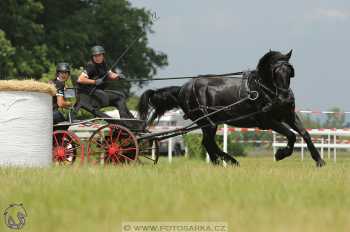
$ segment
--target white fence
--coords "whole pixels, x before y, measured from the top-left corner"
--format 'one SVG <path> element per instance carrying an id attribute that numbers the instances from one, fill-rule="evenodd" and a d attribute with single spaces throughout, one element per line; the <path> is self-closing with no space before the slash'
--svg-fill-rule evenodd
<path id="1" fill-rule="evenodd" d="M 336 163 L 337 155 L 337 149 L 350 149 L 350 140 L 342 140 L 339 138 L 346 137 L 350 137 L 350 129 L 307 129 L 313 141 L 316 148 L 320 149 L 321 157 L 324 158 L 325 150 L 327 150 L 327 156 L 329 160 L 331 157 L 331 152 L 333 149 L 333 159 Z M 245 128 L 229 128 L 224 124 L 223 131 L 223 142 L 224 140 L 223 149 L 227 153 L 227 142 L 229 131 L 231 129 L 234 131 L 239 131 L 243 133 L 246 132 L 252 132 L 257 131 L 257 129 Z M 273 156 L 276 152 L 277 148 L 287 146 L 286 138 L 285 137 L 282 142 L 277 140 L 278 133 L 271 131 L 273 135 L 273 140 L 271 141 L 273 150 Z M 304 153 L 307 146 L 302 137 L 297 136 L 297 141 L 294 146 L 296 148 L 301 148 L 301 160 L 304 160 Z M 313 137 L 317 136 L 320 138 L 316 139 Z M 296 131 L 291 130 L 296 134 Z"/>
<path id="2" fill-rule="evenodd" d="M 337 155 L 337 149 L 350 149 L 350 140 L 342 140 L 339 138 L 346 137 L 350 137 L 350 129 L 310 129 L 308 130 L 313 140 L 314 144 L 316 148 L 320 149 L 321 157 L 324 158 L 326 151 L 328 159 L 334 158 L 333 159 L 336 163 Z M 230 132 L 238 132 L 242 133 L 249 132 L 259 132 L 259 129 L 249 128 L 229 128 L 225 123 L 224 127 L 219 130 L 217 134 L 222 134 L 223 138 L 223 151 L 227 153 L 228 136 Z M 269 131 L 273 135 L 273 139 L 269 142 L 273 149 L 273 155 L 276 151 L 279 147 L 285 147 L 287 143 L 286 139 L 275 132 Z M 73 130 L 80 137 L 88 138 L 91 134 L 97 128 L 83 127 L 76 126 L 69 129 Z M 294 147 L 301 149 L 301 160 L 304 160 L 304 155 L 307 145 L 299 135 Z M 168 161 L 172 163 L 173 153 L 173 138 L 167 139 L 168 145 Z M 179 128 L 175 127 L 168 126 L 161 128 L 154 128 L 154 131 L 164 131 Z M 201 130 L 197 130 L 190 133 L 201 133 Z M 209 162 L 209 156 L 207 155 L 206 161 Z M 256 143 L 262 142 L 264 141 L 253 141 Z M 283 140 L 278 140 L 279 137 L 283 138 Z M 185 154 L 187 156 L 187 148 Z M 316 140 L 315 137 L 319 137 Z"/>
<path id="3" fill-rule="evenodd" d="M 344 129 L 307 129 L 310 135 L 316 148 L 320 149 L 321 157 L 324 158 L 326 151 L 328 159 L 331 159 L 331 154 L 333 154 L 333 159 L 335 163 L 337 159 L 337 149 L 350 149 L 350 140 L 340 138 L 346 137 L 350 137 L 350 131 L 349 127 Z M 223 139 L 223 151 L 227 153 L 228 136 L 231 130 L 232 131 L 244 133 L 247 132 L 256 132 L 261 130 L 250 128 L 229 128 L 226 123 L 219 133 L 222 133 Z M 273 159 L 276 152 L 277 148 L 287 146 L 286 138 L 283 137 L 283 141 L 277 141 L 278 134 L 274 131 L 270 131 L 273 136 L 271 143 L 273 150 Z M 304 160 L 304 155 L 307 145 L 304 141 L 303 138 L 298 135 L 297 137 L 297 141 L 294 146 L 296 148 L 300 148 L 301 152 L 301 160 Z M 207 154 L 207 162 L 209 162 L 209 158 Z M 253 141 L 256 142 L 265 142 L 263 141 Z M 296 134 L 296 131 L 291 130 Z M 320 137 L 316 140 L 315 137 Z"/>
<path id="4" fill-rule="evenodd" d="M 313 139 L 315 147 L 320 149 L 321 157 L 324 158 L 325 149 L 327 152 L 327 156 L 329 160 L 331 157 L 331 150 L 333 150 L 333 159 L 336 163 L 337 155 L 337 149 L 350 149 L 350 144 L 348 140 L 344 140 L 338 139 L 344 137 L 350 137 L 350 129 L 310 129 L 308 131 L 311 137 L 316 136 L 322 136 L 316 140 Z M 277 142 L 277 133 L 272 131 L 273 136 L 272 147 L 275 154 L 277 148 L 286 146 L 288 142 Z M 299 142 L 295 143 L 295 148 L 301 148 L 301 160 L 305 159 L 304 158 L 304 151 L 307 146 L 303 139 L 298 137 Z"/>

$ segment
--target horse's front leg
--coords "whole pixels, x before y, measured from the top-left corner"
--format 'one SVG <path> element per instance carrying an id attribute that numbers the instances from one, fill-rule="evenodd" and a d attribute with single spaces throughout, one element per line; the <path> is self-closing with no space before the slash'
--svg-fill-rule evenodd
<path id="1" fill-rule="evenodd" d="M 276 161 L 282 160 L 283 159 L 289 156 L 293 153 L 294 146 L 296 139 L 296 135 L 286 126 L 282 123 L 277 121 L 272 121 L 271 125 L 271 129 L 282 135 L 286 136 L 286 137 L 288 141 L 287 146 L 283 148 L 279 148 L 276 153 L 275 156 Z"/>
<path id="2" fill-rule="evenodd" d="M 314 145 L 309 134 L 304 127 L 300 119 L 296 113 L 293 118 L 293 119 L 287 121 L 287 124 L 299 134 L 303 139 L 307 145 L 308 148 L 311 154 L 311 156 L 316 163 L 317 166 L 320 167 L 324 166 L 326 164 L 324 160 L 321 157 L 318 151 Z"/>

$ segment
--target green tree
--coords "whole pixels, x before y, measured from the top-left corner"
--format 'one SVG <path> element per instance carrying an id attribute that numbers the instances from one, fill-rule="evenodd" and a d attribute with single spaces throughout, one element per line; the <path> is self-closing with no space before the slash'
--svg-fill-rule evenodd
<path id="1" fill-rule="evenodd" d="M 14 64 L 12 60 L 9 58 L 15 53 L 15 49 L 12 45 L 10 41 L 5 38 L 5 34 L 1 29 L 0 31 L 0 79 L 4 79 L 12 73 L 10 73 L 14 68 Z"/>
<path id="2" fill-rule="evenodd" d="M 321 126 L 320 120 L 316 120 L 312 118 L 310 114 L 298 114 L 301 120 L 302 121 L 305 128 L 320 128 Z"/>
<path id="3" fill-rule="evenodd" d="M 148 35 L 153 32 L 151 28 L 154 22 L 151 12 L 144 9 L 135 8 L 126 0 L 4 0 L 0 0 L 0 28 L 5 32 L 5 36 L 15 49 L 15 54 L 8 59 L 15 65 L 7 71 L 20 77 L 27 76 L 39 79 L 43 73 L 48 72 L 51 65 L 63 61 L 71 63 L 74 69 L 78 69 L 86 64 L 90 57 L 90 47 L 97 44 L 103 45 L 106 50 L 107 61 L 112 64 L 138 36 L 139 38 L 118 64 L 119 67 L 128 78 L 152 78 L 160 67 L 167 65 L 167 57 L 164 53 L 156 51 L 148 46 Z M 123 88 L 127 94 L 130 88 L 130 82 L 113 82 L 110 88 Z"/>
<path id="4" fill-rule="evenodd" d="M 99 44 L 104 46 L 106 50 L 107 62 L 110 66 L 136 38 L 140 36 L 140 38 L 118 63 L 118 66 L 128 78 L 150 78 L 156 74 L 157 68 L 167 65 L 167 58 L 165 54 L 155 51 L 148 46 L 147 34 L 153 32 L 151 28 L 154 22 L 152 17 L 152 13 L 144 9 L 133 8 L 129 2 L 125 0 L 89 0 L 85 1 L 75 0 L 64 0 L 60 1 L 52 0 L 43 0 L 45 10 L 41 20 L 46 29 L 46 38 L 53 45 L 49 47 L 50 61 L 58 62 L 63 60 L 70 63 L 76 68 L 83 67 L 90 58 L 90 48 L 94 45 Z M 110 88 L 124 89 L 127 94 L 131 86 L 129 82 L 110 82 Z"/>
<path id="5" fill-rule="evenodd" d="M 129 97 L 127 103 L 128 108 L 131 110 L 137 110 L 137 106 L 139 101 L 139 97 L 134 95 L 133 95 Z"/>
<path id="6" fill-rule="evenodd" d="M 345 114 L 342 112 L 341 112 L 340 108 L 336 107 L 334 107 L 329 110 L 330 111 L 335 113 L 327 114 L 327 118 L 324 124 L 324 127 L 327 128 L 340 128 L 344 127 L 345 121 Z"/>
<path id="7" fill-rule="evenodd" d="M 11 75 L 10 77 L 14 78 L 14 76 L 22 78 L 39 78 L 41 74 L 47 71 L 50 64 L 47 58 L 47 53 L 48 51 L 47 46 L 44 41 L 45 30 L 42 24 L 38 23 L 38 17 L 44 10 L 42 3 L 36 0 L 0 0 L 0 29 L 5 32 L 5 36 L 10 42 L 15 49 L 13 55 L 7 58 L 8 64 L 3 71 L 7 75 Z"/>

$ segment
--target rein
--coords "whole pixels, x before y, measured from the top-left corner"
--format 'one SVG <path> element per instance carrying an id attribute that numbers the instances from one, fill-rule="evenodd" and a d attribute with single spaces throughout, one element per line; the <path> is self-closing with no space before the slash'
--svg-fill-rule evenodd
<path id="1" fill-rule="evenodd" d="M 215 114 L 225 110 L 228 109 L 232 108 L 232 107 L 241 103 L 249 99 L 248 95 L 247 97 L 244 98 L 239 100 L 239 101 L 233 103 L 216 110 L 210 113 L 205 114 L 205 115 L 198 118 L 192 122 L 192 123 L 185 127 L 186 128 L 191 126 L 195 124 L 201 120 L 203 119 L 207 119 L 211 121 L 209 117 Z M 210 123 L 211 125 L 213 124 L 211 123 Z"/>
<path id="2" fill-rule="evenodd" d="M 224 110 L 228 108 L 232 107 L 237 104 L 241 103 L 249 99 L 249 96 L 246 97 L 236 102 L 222 108 L 203 116 L 196 119 L 196 120 L 182 128 L 172 130 L 163 132 L 153 133 L 150 135 L 145 135 L 140 137 L 140 139 L 150 138 L 154 138 L 156 135 L 158 140 L 162 140 L 179 135 L 182 135 L 194 130 L 195 130 L 208 127 L 213 127 L 212 123 L 208 123 L 204 125 L 194 125 L 199 121 Z M 215 122 L 215 124 L 231 123 L 237 121 L 247 118 L 251 117 L 260 113 L 264 112 L 263 110 L 259 110 L 254 112 L 227 120 Z"/>
<path id="3" fill-rule="evenodd" d="M 159 81 L 166 80 L 185 79 L 192 79 L 206 77 L 226 77 L 237 78 L 241 78 L 241 75 L 245 73 L 243 72 L 233 72 L 233 73 L 215 74 L 205 74 L 194 76 L 189 76 L 171 77 L 160 78 L 146 79 L 120 79 L 128 82 L 132 82 L 149 81 Z"/>

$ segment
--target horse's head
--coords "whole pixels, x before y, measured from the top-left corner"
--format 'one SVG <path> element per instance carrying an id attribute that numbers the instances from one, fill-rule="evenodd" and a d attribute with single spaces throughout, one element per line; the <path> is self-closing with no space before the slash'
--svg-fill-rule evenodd
<path id="1" fill-rule="evenodd" d="M 294 70 L 293 66 L 289 62 L 290 58 L 292 54 L 292 50 L 286 54 L 284 54 L 275 51 L 271 51 L 264 55 L 260 60 L 257 68 L 258 72 L 264 83 L 279 92 L 285 93 L 289 91 L 290 83 L 290 78 L 294 78 Z"/>

